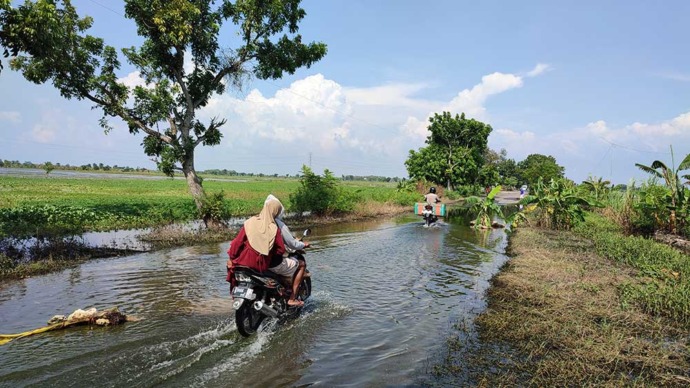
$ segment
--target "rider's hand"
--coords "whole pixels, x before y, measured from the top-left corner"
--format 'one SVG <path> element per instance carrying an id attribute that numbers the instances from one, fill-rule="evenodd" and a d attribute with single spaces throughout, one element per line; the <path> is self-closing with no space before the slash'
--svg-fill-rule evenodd
<path id="1" fill-rule="evenodd" d="M 310 247 L 310 243 L 308 242 L 304 242 L 304 248 L 306 248 Z"/>

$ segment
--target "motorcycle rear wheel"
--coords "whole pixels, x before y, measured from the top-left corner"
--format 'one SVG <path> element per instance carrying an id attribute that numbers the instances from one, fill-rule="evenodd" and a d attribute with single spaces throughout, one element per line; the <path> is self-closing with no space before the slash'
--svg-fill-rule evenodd
<path id="1" fill-rule="evenodd" d="M 238 331 L 243 337 L 248 337 L 256 333 L 259 326 L 265 318 L 265 315 L 253 308 L 251 301 L 245 301 L 235 314 L 235 320 Z"/>
<path id="2" fill-rule="evenodd" d="M 298 298 L 303 301 L 307 301 L 305 300 L 308 299 L 311 294 L 311 279 L 307 277 L 305 277 L 304 279 L 303 277 L 298 293 Z"/>

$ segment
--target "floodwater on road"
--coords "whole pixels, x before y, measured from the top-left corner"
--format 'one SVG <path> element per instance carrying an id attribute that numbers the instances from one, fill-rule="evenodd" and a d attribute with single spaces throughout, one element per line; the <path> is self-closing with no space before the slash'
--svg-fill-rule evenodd
<path id="1" fill-rule="evenodd" d="M 180 387 L 351 386 L 355 387 L 408 386 L 434 382 L 431 367 L 442 359 L 453 324 L 474 317 L 485 308 L 484 295 L 489 280 L 505 261 L 505 231 L 478 232 L 453 222 L 426 229 L 419 218 L 405 217 L 399 219 L 315 227 L 309 240 L 315 246 L 306 253 L 314 290 L 300 317 L 279 327 L 269 324 L 255 336 L 246 339 L 237 334 L 224 271 L 228 243 L 194 246 L 91 261 L 63 272 L 0 284 L 0 334 L 16 333 L 44 326 L 49 317 L 91 307 L 100 309 L 115 307 L 142 320 L 113 327 L 78 327 L 31 336 L 0 345 L 0 386 L 59 386 L 142 387 L 158 385 Z"/>

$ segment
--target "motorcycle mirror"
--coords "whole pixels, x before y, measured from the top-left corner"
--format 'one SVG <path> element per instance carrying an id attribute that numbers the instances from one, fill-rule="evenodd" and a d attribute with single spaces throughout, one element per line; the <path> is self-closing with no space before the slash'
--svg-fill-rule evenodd
<path id="1" fill-rule="evenodd" d="M 311 233 L 312 232 L 310 228 L 308 228 L 304 230 L 303 235 L 305 237 L 309 236 Z"/>

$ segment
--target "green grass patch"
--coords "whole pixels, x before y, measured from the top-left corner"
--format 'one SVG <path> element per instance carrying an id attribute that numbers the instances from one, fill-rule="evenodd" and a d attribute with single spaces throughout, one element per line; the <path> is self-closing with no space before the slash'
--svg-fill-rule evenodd
<path id="1" fill-rule="evenodd" d="M 624 293 L 632 287 L 637 293 L 647 277 L 637 275 L 640 271 L 626 264 L 596 254 L 597 242 L 592 243 L 589 238 L 609 232 L 594 229 L 596 224 L 604 230 L 617 229 L 601 220 L 589 220 L 590 224 L 570 231 L 558 231 L 528 227 L 521 228 L 511 235 L 509 249 L 512 258 L 492 280 L 492 285 L 487 294 L 488 307 L 477 319 L 478 340 L 465 341 L 461 350 L 449 344 L 448 350 L 451 357 L 438 368 L 456 381 L 468 380 L 467 386 L 532 386 L 536 387 L 587 386 L 617 387 L 628 386 L 686 386 L 690 378 L 688 351 L 688 326 L 677 320 L 656 316 L 641 304 L 625 304 L 630 297 Z M 672 300 L 682 294 L 676 289 L 667 295 Z M 665 305 L 658 307 L 670 312 L 677 307 Z M 590 237 L 579 235 L 586 228 Z M 461 330 L 453 335 L 468 337 Z"/>
<path id="2" fill-rule="evenodd" d="M 646 238 L 633 236 L 626 236 L 621 233 L 619 227 L 605 217 L 593 213 L 588 215 L 584 223 L 575 229 L 577 233 L 592 240 L 596 251 L 600 255 L 608 259 L 624 263 L 638 270 L 638 282 L 625 284 L 619 288 L 624 302 L 638 304 L 645 311 L 654 315 L 665 316 L 677 320 L 690 327 L 690 257 L 673 248 Z"/>

